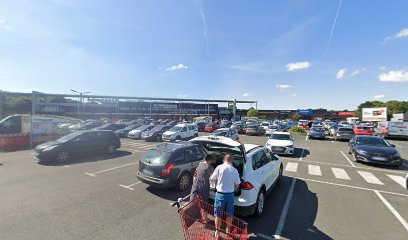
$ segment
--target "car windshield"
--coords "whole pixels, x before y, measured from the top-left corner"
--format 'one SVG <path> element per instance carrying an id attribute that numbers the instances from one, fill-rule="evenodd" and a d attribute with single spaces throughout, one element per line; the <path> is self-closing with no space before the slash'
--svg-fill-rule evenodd
<path id="1" fill-rule="evenodd" d="M 146 130 L 149 126 L 150 125 L 142 125 L 144 126 L 140 126 L 140 127 L 136 129 L 142 131 Z"/>
<path id="2" fill-rule="evenodd" d="M 381 138 L 373 137 L 358 137 L 356 140 L 356 144 L 359 145 L 365 145 L 381 147 L 389 147 L 390 145 L 387 141 Z"/>
<path id="3" fill-rule="evenodd" d="M 340 128 L 339 127 L 338 132 L 346 132 L 347 134 L 347 132 L 351 133 L 354 132 L 353 129 L 349 128 Z"/>
<path id="4" fill-rule="evenodd" d="M 136 127 L 138 126 L 135 125 L 130 125 L 125 128 L 123 129 L 126 130 L 132 130 Z"/>
<path id="5" fill-rule="evenodd" d="M 149 131 L 158 131 L 162 130 L 165 126 L 163 125 L 158 125 L 154 127 Z"/>
<path id="6" fill-rule="evenodd" d="M 56 141 L 61 142 L 65 142 L 73 139 L 83 134 L 82 132 L 76 132 L 69 134 L 62 137 L 56 140 Z"/>
<path id="7" fill-rule="evenodd" d="M 274 125 L 273 126 L 269 126 L 269 129 L 278 129 L 278 126 Z"/>
<path id="8" fill-rule="evenodd" d="M 261 123 L 261 126 L 269 126 L 269 123 Z"/>
<path id="9" fill-rule="evenodd" d="M 324 129 L 322 128 L 311 128 L 311 131 L 318 132 L 324 132 Z"/>
<path id="10" fill-rule="evenodd" d="M 164 164 L 168 161 L 170 157 L 170 153 L 162 151 L 154 150 L 148 150 L 142 158 L 142 161 L 146 162 L 150 164 L 160 165 Z"/>
<path id="11" fill-rule="evenodd" d="M 168 131 L 175 132 L 180 132 L 183 127 L 179 126 L 175 126 L 173 127 Z"/>
<path id="12" fill-rule="evenodd" d="M 227 134 L 228 130 L 218 130 L 214 131 L 211 135 L 218 136 L 225 136 Z"/>
<path id="13" fill-rule="evenodd" d="M 286 134 L 274 134 L 272 135 L 268 138 L 275 140 L 291 140 L 290 135 Z"/>
<path id="14" fill-rule="evenodd" d="M 258 128 L 257 127 L 256 125 L 251 125 L 253 126 L 247 126 L 247 128 L 254 129 Z"/>

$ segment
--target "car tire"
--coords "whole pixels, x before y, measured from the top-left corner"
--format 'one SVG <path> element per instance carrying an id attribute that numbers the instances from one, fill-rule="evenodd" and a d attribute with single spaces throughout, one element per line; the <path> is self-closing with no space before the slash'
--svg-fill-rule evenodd
<path id="1" fill-rule="evenodd" d="M 283 165 L 281 164 L 280 166 L 279 173 L 276 184 L 278 185 L 282 182 L 283 176 Z"/>
<path id="2" fill-rule="evenodd" d="M 181 139 L 182 141 L 181 136 L 177 136 L 175 139 L 175 141 L 181 141 Z"/>
<path id="3" fill-rule="evenodd" d="M 193 138 L 199 137 L 198 136 L 197 132 L 196 134 L 194 134 Z"/>
<path id="4" fill-rule="evenodd" d="M 112 154 L 116 152 L 116 146 L 112 145 L 108 145 L 106 148 L 106 150 L 108 154 Z"/>
<path id="5" fill-rule="evenodd" d="M 56 158 L 57 162 L 62 163 L 68 161 L 70 157 L 68 152 L 64 151 L 61 151 L 57 153 Z"/>
<path id="6" fill-rule="evenodd" d="M 192 182 L 191 176 L 187 173 L 183 173 L 179 178 L 177 181 L 177 189 L 182 192 L 183 191 L 187 190 L 191 186 Z"/>
<path id="7" fill-rule="evenodd" d="M 263 215 L 265 200 L 265 192 L 262 188 L 258 194 L 257 201 L 256 200 L 255 214 L 257 217 L 261 217 Z"/>
<path id="8" fill-rule="evenodd" d="M 353 162 L 357 162 L 356 163 L 360 161 L 357 160 L 356 153 L 354 151 L 351 153 Z"/>

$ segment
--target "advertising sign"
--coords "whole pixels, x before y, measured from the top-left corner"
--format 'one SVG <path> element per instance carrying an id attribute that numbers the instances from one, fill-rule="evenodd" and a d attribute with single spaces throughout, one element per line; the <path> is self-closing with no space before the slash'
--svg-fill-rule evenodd
<path id="1" fill-rule="evenodd" d="M 313 114 L 313 110 L 309 109 L 303 109 L 305 110 L 299 109 L 297 110 L 297 114 L 302 115 L 311 115 Z"/>
<path id="2" fill-rule="evenodd" d="M 363 108 L 362 111 L 362 121 L 387 121 L 387 108 Z"/>
<path id="3" fill-rule="evenodd" d="M 355 115 L 356 114 L 352 111 L 340 111 L 342 112 L 338 112 L 338 116 L 350 116 L 351 117 Z"/>

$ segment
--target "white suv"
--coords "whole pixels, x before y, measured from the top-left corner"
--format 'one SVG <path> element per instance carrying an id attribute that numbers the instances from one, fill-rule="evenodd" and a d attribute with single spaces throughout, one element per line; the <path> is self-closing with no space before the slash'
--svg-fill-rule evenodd
<path id="1" fill-rule="evenodd" d="M 294 139 L 292 135 L 288 132 L 282 132 L 274 131 L 270 136 L 265 146 L 271 149 L 272 152 L 278 154 L 294 155 L 295 148 L 294 145 L 295 140 Z"/>
<path id="2" fill-rule="evenodd" d="M 177 124 L 167 131 L 162 134 L 162 140 L 165 141 L 187 140 L 198 136 L 198 129 L 196 124 Z"/>
<path id="3" fill-rule="evenodd" d="M 280 182 L 282 178 L 283 165 L 279 156 L 273 154 L 269 148 L 251 144 L 242 144 L 229 138 L 210 136 L 201 136 L 189 141 L 203 146 L 207 153 L 212 154 L 216 162 L 216 166 L 222 163 L 225 154 L 233 154 L 234 159 L 233 164 L 240 174 L 241 180 L 240 188 L 235 193 L 235 208 L 238 214 L 243 216 L 256 214 L 255 215 L 260 216 L 263 214 L 265 199 L 266 195 L 272 190 L 276 183 Z M 211 198 L 214 198 L 214 188 L 211 189 Z"/>

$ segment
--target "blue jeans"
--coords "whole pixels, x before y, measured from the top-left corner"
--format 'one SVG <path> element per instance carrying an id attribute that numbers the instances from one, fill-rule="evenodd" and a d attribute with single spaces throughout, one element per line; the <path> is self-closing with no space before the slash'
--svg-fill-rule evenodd
<path id="1" fill-rule="evenodd" d="M 226 194 L 217 192 L 215 195 L 214 202 L 214 214 L 216 217 L 220 217 L 222 216 L 222 212 L 220 211 L 224 211 L 231 215 L 234 215 L 234 193 L 228 193 Z"/>

